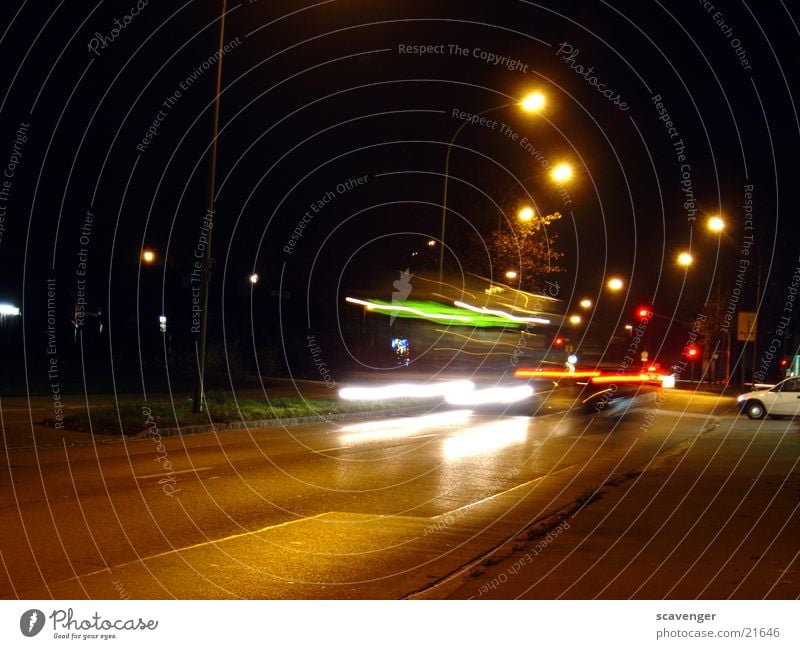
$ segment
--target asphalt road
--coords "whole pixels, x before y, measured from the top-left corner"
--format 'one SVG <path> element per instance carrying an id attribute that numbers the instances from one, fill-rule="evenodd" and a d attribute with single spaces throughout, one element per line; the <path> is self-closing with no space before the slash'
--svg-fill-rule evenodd
<path id="1" fill-rule="evenodd" d="M 465 568 L 540 520 L 574 510 L 604 486 L 648 465 L 717 427 L 721 417 L 733 418 L 731 400 L 674 391 L 640 400 L 623 418 L 568 412 L 572 399 L 554 400 L 536 416 L 445 409 L 414 417 L 329 423 L 151 439 L 6 450 L 0 475 L 0 554 L 0 595 L 5 598 L 395 598 L 418 594 L 463 574 Z"/>

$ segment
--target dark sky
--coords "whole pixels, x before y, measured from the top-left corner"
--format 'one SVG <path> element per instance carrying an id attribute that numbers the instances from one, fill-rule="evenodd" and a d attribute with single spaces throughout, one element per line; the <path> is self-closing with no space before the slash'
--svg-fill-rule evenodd
<path id="1" fill-rule="evenodd" d="M 796 160 L 800 133 L 796 103 L 800 57 L 797 2 L 657 2 L 430 2 L 262 2 L 230 2 L 226 25 L 213 246 L 215 312 L 237 312 L 249 298 L 248 274 L 257 269 L 263 298 L 279 287 L 309 298 L 313 313 L 291 312 L 327 325 L 347 288 L 367 284 L 371 276 L 405 267 L 425 240 L 439 235 L 445 150 L 460 123 L 452 111 L 486 112 L 497 126 L 467 126 L 460 132 L 452 153 L 447 244 L 454 246 L 449 265 L 468 262 L 473 232 L 486 237 L 501 215 L 497 206 L 511 214 L 527 191 L 542 211 L 561 211 L 557 243 L 567 254 L 559 280 L 565 302 L 587 295 L 598 301 L 597 329 L 629 319 L 636 303 L 653 304 L 658 312 L 689 321 L 717 286 L 726 297 L 735 284 L 744 236 L 753 234 L 765 292 L 764 333 L 773 327 L 798 264 Z M 31 337 L 41 336 L 47 277 L 57 277 L 59 310 L 68 312 L 79 289 L 122 332 L 152 311 L 164 311 L 184 334 L 191 316 L 191 270 L 205 214 L 213 89 L 219 1 L 55 3 L 3 2 L 0 165 L 12 174 L 0 207 L 0 297 L 25 305 Z M 566 202 L 549 181 L 542 163 L 568 160 L 577 171 Z M 540 115 L 525 115 L 511 104 L 532 88 L 546 93 L 548 105 Z M 284 249 L 303 215 L 327 196 L 289 255 Z M 613 273 L 628 280 L 628 294 L 610 299 L 602 281 Z M 704 230 L 705 217 L 722 212 L 729 227 L 720 239 Z M 690 244 L 697 262 L 687 275 L 675 266 L 675 255 Z M 160 264 L 140 270 L 137 256 L 143 244 L 157 250 Z M 745 192 L 752 185 L 752 230 L 745 230 Z M 80 239 L 88 211 L 94 217 L 87 240 Z M 524 136 L 540 154 L 538 159 L 520 144 Z M 433 46 L 426 54 L 409 53 L 410 46 Z M 82 247 L 86 276 L 77 275 Z M 757 277 L 750 272 L 747 287 L 753 293 Z"/>

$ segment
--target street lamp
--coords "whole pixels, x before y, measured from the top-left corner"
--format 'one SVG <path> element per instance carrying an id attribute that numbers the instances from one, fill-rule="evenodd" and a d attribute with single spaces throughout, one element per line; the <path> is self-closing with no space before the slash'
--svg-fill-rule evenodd
<path id="1" fill-rule="evenodd" d="M 707 224 L 707 228 L 711 231 L 715 233 L 720 233 L 724 230 L 725 224 L 723 219 L 719 216 L 713 216 L 708 219 Z"/>
<path id="2" fill-rule="evenodd" d="M 684 252 L 680 252 L 677 258 L 677 263 L 681 266 L 687 268 L 692 264 L 694 260 L 692 254 L 686 251 L 682 251 Z"/>
<path id="3" fill-rule="evenodd" d="M 570 164 L 566 163 L 561 163 L 556 165 L 551 172 L 551 178 L 558 183 L 564 183 L 569 181 L 573 176 L 573 170 Z"/>
<path id="4" fill-rule="evenodd" d="M 514 280 L 518 277 L 518 273 L 514 270 L 510 270 L 505 273 L 505 277 L 510 280 Z"/>
<path id="5" fill-rule="evenodd" d="M 586 309 L 590 309 L 592 306 L 592 302 L 589 298 L 585 298 L 581 300 L 580 299 L 579 305 L 581 308 Z"/>
<path id="6" fill-rule="evenodd" d="M 519 220 L 523 222 L 528 222 L 532 220 L 535 215 L 534 211 L 530 206 L 525 206 L 519 210 L 517 215 Z"/>
<path id="7" fill-rule="evenodd" d="M 545 97 L 541 92 L 535 91 L 525 96 L 520 103 L 522 109 L 527 112 L 536 112 L 542 109 L 546 102 Z"/>
<path id="8" fill-rule="evenodd" d="M 448 145 L 446 155 L 443 189 L 442 210 L 439 263 L 439 281 L 442 282 L 445 247 L 445 237 L 447 206 L 447 200 L 449 173 L 449 164 L 451 153 L 455 140 L 466 125 L 473 122 L 475 120 L 464 120 L 454 133 Z M 488 113 L 514 105 L 519 106 L 524 112 L 535 112 L 539 110 L 544 106 L 545 100 L 544 95 L 539 92 L 532 92 L 527 95 L 519 102 L 492 107 L 484 110 L 474 116 L 478 118 Z"/>
<path id="9" fill-rule="evenodd" d="M 569 316 L 568 320 L 570 324 L 576 326 L 580 324 L 581 324 L 582 320 L 581 316 L 577 314 L 574 314 Z"/>
<path id="10" fill-rule="evenodd" d="M 258 274 L 256 273 L 252 273 L 249 277 L 249 282 L 254 285 L 257 284 L 260 278 Z"/>
<path id="11" fill-rule="evenodd" d="M 150 265 L 156 262 L 156 256 L 155 252 L 151 249 L 144 249 L 141 254 L 141 259 L 144 263 Z"/>
<path id="12" fill-rule="evenodd" d="M 612 291 L 616 292 L 622 289 L 624 285 L 623 281 L 617 277 L 611 277 L 607 282 L 607 288 Z"/>

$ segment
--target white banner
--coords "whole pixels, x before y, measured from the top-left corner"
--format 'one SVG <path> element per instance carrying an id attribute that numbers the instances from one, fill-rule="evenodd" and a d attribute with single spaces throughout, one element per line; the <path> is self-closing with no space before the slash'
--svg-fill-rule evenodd
<path id="1" fill-rule="evenodd" d="M 794 601 L 348 601 L 124 601 L 80 602 L 22 601 L 0 601 L 0 642 L 2 647 L 103 647 L 149 649 L 164 647 L 219 647 L 227 649 L 238 646 L 345 647 L 352 649 L 447 647 L 467 648 L 568 646 L 623 647 L 715 646 L 722 647 L 800 647 L 800 603 Z"/>

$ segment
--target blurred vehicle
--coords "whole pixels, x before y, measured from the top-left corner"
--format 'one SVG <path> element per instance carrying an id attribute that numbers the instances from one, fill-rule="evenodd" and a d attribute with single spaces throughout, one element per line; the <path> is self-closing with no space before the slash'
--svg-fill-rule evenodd
<path id="1" fill-rule="evenodd" d="M 767 389 L 759 389 L 738 395 L 737 400 L 743 413 L 752 419 L 761 419 L 766 416 L 773 418 L 794 417 L 800 415 L 800 377 L 791 377 Z"/>

